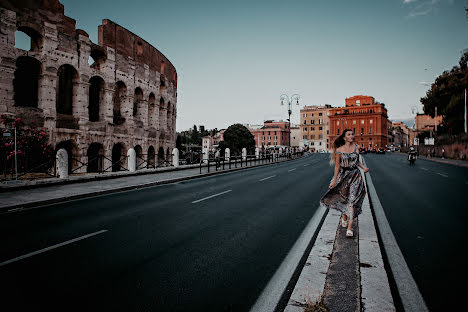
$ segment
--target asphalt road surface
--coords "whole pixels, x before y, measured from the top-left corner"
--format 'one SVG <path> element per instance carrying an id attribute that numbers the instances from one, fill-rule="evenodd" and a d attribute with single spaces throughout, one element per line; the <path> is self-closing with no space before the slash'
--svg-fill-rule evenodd
<path id="1" fill-rule="evenodd" d="M 465 271 L 467 259 L 461 252 L 466 249 L 468 213 L 466 198 L 468 193 L 468 168 L 454 166 L 418 159 L 414 165 L 409 165 L 405 155 L 388 153 L 384 155 L 376 154 L 368 154 L 364 156 L 378 195 L 390 225 L 400 248 L 429 309 L 433 311 L 459 311 L 464 304 L 464 294 L 461 289 L 466 283 L 462 276 L 466 275 Z"/>
<path id="2" fill-rule="evenodd" d="M 49 311 L 53 309 L 89 311 L 248 311 L 279 266 L 317 209 L 320 197 L 325 193 L 333 172 L 328 163 L 329 154 L 315 154 L 298 160 L 199 179 L 74 201 L 0 216 L 1 249 L 0 260 L 0 278 L 2 285 L 0 311 Z"/>

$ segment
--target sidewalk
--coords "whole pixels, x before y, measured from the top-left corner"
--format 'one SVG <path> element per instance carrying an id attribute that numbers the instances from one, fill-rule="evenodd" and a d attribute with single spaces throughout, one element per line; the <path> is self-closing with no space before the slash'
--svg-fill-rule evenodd
<path id="1" fill-rule="evenodd" d="M 468 167 L 468 161 L 462 160 L 457 160 L 446 158 L 432 157 L 428 157 L 423 155 L 419 155 L 417 159 L 423 160 L 430 161 L 447 164 L 463 167 Z M 400 151 L 400 154 L 407 156 L 407 154 L 405 153 L 401 153 Z"/>
<path id="2" fill-rule="evenodd" d="M 210 166 L 210 173 L 206 167 L 202 167 L 202 174 L 199 165 L 174 168 L 166 168 L 147 170 L 143 170 L 132 173 L 126 172 L 118 172 L 104 175 L 94 174 L 83 176 L 77 176 L 64 179 L 53 178 L 36 181 L 26 181 L 26 183 L 19 185 L 11 184 L 5 185 L 1 185 L 0 198 L 0 214 L 6 212 L 83 198 L 135 189 L 181 181 L 197 178 L 249 168 L 284 162 L 289 160 L 280 160 L 280 161 L 269 163 L 262 163 L 258 162 L 254 165 L 240 167 L 240 163 L 235 164 L 231 162 L 231 170 L 226 163 L 224 170 L 215 171 L 215 165 Z"/>

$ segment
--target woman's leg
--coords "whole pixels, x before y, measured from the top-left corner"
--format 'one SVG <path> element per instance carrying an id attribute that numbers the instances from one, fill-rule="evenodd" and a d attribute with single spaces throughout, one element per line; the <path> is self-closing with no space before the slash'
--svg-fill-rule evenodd
<path id="1" fill-rule="evenodd" d="M 348 224 L 348 228 L 346 229 L 351 230 L 352 230 L 353 219 L 354 215 L 354 208 L 352 204 L 351 204 L 349 205 L 348 206 L 348 213 L 349 217 Z"/>

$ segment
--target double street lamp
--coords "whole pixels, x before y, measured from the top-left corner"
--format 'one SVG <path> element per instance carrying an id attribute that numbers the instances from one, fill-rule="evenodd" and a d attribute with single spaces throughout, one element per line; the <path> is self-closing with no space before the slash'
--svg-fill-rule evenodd
<path id="1" fill-rule="evenodd" d="M 289 133 L 289 141 L 288 146 L 289 144 L 289 150 L 291 147 L 291 123 L 290 118 L 292 111 L 292 104 L 295 102 L 296 105 L 299 105 L 300 94 L 294 94 L 289 97 L 285 94 L 280 95 L 281 105 L 285 105 L 285 101 L 287 103 L 288 107 L 288 113 Z"/>

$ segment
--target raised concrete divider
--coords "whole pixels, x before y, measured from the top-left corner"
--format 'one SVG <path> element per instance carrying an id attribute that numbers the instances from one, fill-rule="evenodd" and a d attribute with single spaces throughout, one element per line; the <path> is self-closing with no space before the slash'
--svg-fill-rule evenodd
<path id="1" fill-rule="evenodd" d="M 422 312 L 429 311 L 416 283 L 399 247 L 397 243 L 387 219 L 385 213 L 381 204 L 369 173 L 366 173 L 366 180 L 368 192 L 380 236 L 382 243 L 398 293 L 405 311 L 420 311 Z M 369 301 L 369 303 L 381 299 L 376 298 Z M 365 165 L 365 160 L 362 161 Z"/>
<path id="2" fill-rule="evenodd" d="M 374 225 L 368 192 L 365 197 L 358 223 L 359 247 L 360 278 L 361 290 L 361 303 L 362 311 L 366 311 L 387 312 L 396 311 L 391 293 L 389 281 L 385 268 L 377 236 L 376 229 Z M 341 213 L 335 210 L 331 210 L 328 214 L 323 224 L 305 265 L 302 269 L 298 280 L 289 300 L 288 304 L 284 310 L 286 312 L 302 312 L 305 306 L 309 303 L 313 304 L 321 301 L 324 290 L 327 275 L 330 264 Z M 361 172 L 364 179 L 368 178 Z M 420 311 L 418 310 L 407 310 L 410 311 Z"/>

